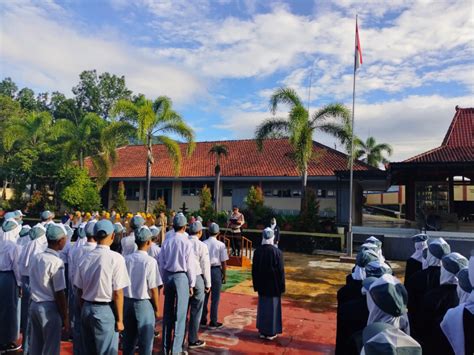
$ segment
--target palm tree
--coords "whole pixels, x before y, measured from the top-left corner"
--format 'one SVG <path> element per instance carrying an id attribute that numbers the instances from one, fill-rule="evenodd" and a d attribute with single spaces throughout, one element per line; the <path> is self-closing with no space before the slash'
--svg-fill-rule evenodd
<path id="1" fill-rule="evenodd" d="M 388 144 L 384 143 L 377 144 L 377 143 L 374 137 L 368 137 L 365 143 L 357 138 L 354 142 L 354 155 L 356 159 L 362 159 L 366 163 L 374 167 L 379 167 L 380 164 L 385 164 L 389 162 L 384 155 L 384 151 L 390 156 L 392 155 L 393 151 L 392 147 Z"/>
<path id="2" fill-rule="evenodd" d="M 304 106 L 302 101 L 294 89 L 288 88 L 279 88 L 273 94 L 270 99 L 270 110 L 274 116 L 280 104 L 287 104 L 290 108 L 288 118 L 272 118 L 265 120 L 262 124 L 258 126 L 255 133 L 258 149 L 262 151 L 264 140 L 275 134 L 281 134 L 289 137 L 289 141 L 293 149 L 293 157 L 295 161 L 302 180 L 302 187 L 301 210 L 305 208 L 305 198 L 307 185 L 308 163 L 315 158 L 313 150 L 313 134 L 317 131 L 332 133 L 333 125 L 325 121 L 329 118 L 337 118 L 347 122 L 350 118 L 350 112 L 346 107 L 341 104 L 330 104 L 321 108 L 310 117 L 308 110 Z"/>
<path id="3" fill-rule="evenodd" d="M 166 149 L 172 161 L 175 174 L 179 175 L 182 157 L 180 147 L 176 140 L 166 135 L 169 134 L 175 135 L 183 138 L 187 143 L 187 156 L 191 155 L 195 146 L 194 133 L 191 127 L 187 125 L 181 116 L 172 109 L 172 102 L 170 98 L 163 96 L 158 97 L 155 101 L 148 100 L 143 95 L 139 95 L 133 102 L 129 100 L 119 100 L 112 109 L 112 114 L 120 117 L 121 121 L 130 123 L 136 125 L 136 132 L 137 138 L 146 144 L 147 150 L 146 184 L 145 209 L 148 213 L 150 196 L 151 172 L 151 166 L 154 162 L 153 154 L 152 150 L 153 144 L 163 144 Z"/>
<path id="4" fill-rule="evenodd" d="M 221 173 L 220 160 L 222 156 L 227 157 L 229 152 L 228 146 L 224 144 L 214 144 L 209 151 L 209 154 L 215 155 L 216 159 L 215 171 L 216 181 L 214 190 L 215 210 L 217 212 L 219 211 L 220 203 L 219 205 L 220 187 L 220 181 Z"/>

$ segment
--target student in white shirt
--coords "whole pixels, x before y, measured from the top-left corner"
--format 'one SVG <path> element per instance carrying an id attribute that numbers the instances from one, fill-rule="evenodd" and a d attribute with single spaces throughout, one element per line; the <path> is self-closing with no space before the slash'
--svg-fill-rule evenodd
<path id="1" fill-rule="evenodd" d="M 157 244 L 159 240 L 159 238 L 161 234 L 161 227 L 153 226 L 149 228 L 152 235 L 152 242 L 151 246 L 148 251 L 148 254 L 154 258 L 158 263 L 158 256 L 161 250 L 160 246 Z"/>
<path id="2" fill-rule="evenodd" d="M 211 305 L 209 329 L 216 329 L 222 327 L 222 323 L 218 322 L 218 309 L 222 284 L 225 284 L 226 280 L 226 262 L 229 258 L 228 257 L 227 250 L 225 244 L 217 239 L 219 232 L 219 227 L 216 223 L 212 223 L 209 227 L 209 232 L 210 236 L 204 243 L 208 246 L 211 268 L 211 289 L 210 293 L 211 297 Z M 209 300 L 209 293 L 206 293 L 201 321 L 201 325 L 205 326 L 207 323 L 207 317 L 208 311 L 207 307 Z"/>
<path id="3" fill-rule="evenodd" d="M 21 225 L 13 218 L 9 218 L 2 224 L 2 230 L 3 234 L 0 243 L 0 351 L 6 350 L 10 351 L 14 351 L 20 348 L 16 343 L 18 339 L 20 326 L 19 321 L 19 295 L 21 283 L 20 275 L 18 267 L 18 261 L 20 252 L 20 248 L 16 242 L 18 234 L 21 229 Z"/>
<path id="4" fill-rule="evenodd" d="M 211 284 L 211 274 L 209 252 L 207 246 L 200 240 L 202 236 L 202 225 L 200 221 L 196 221 L 189 226 L 190 240 L 192 244 L 196 262 L 196 284 L 194 289 L 194 293 L 190 300 L 190 314 L 188 332 L 188 340 L 189 348 L 191 349 L 206 346 L 205 342 L 198 339 L 198 332 L 203 310 L 205 295 L 210 292 Z"/>
<path id="5" fill-rule="evenodd" d="M 30 341 L 29 354 L 34 355 L 60 355 L 61 330 L 63 325 L 65 332 L 69 332 L 69 323 L 65 290 L 66 286 L 65 269 L 64 264 L 60 257 L 59 253 L 64 247 L 66 243 L 67 233 L 63 225 L 53 223 L 48 226 L 46 233 L 46 237 L 48 241 L 48 248 L 44 252 L 35 255 L 32 260 L 30 270 L 30 287 L 31 293 L 30 316 Z"/>
<path id="6" fill-rule="evenodd" d="M 134 215 L 130 221 L 130 226 L 132 230 L 132 232 L 127 236 L 122 238 L 121 242 L 122 250 L 122 254 L 124 257 L 136 251 L 137 247 L 135 243 L 135 230 L 136 230 L 145 225 L 145 221 L 144 218 L 139 215 Z"/>
<path id="7" fill-rule="evenodd" d="M 153 347 L 155 320 L 159 315 L 159 295 L 158 288 L 162 286 L 162 282 L 158 267 L 157 261 L 152 257 L 148 255 L 148 251 L 153 243 L 151 242 L 152 234 L 148 227 L 143 226 L 135 231 L 135 239 L 138 250 L 135 252 L 126 256 L 125 261 L 131 285 L 124 290 L 125 301 L 124 306 L 124 325 L 125 329 L 123 333 L 123 355 L 134 355 L 136 345 L 138 345 L 138 351 L 140 355 L 151 355 Z"/>
<path id="8" fill-rule="evenodd" d="M 83 354 L 118 354 L 118 332 L 123 331 L 123 289 L 131 284 L 126 268 L 124 258 L 119 254 L 110 250 L 114 235 L 114 225 L 108 220 L 100 220 L 94 226 L 95 238 L 98 244 L 96 248 L 87 254 L 83 259 L 75 275 L 74 284 L 78 289 L 77 295 L 82 304 L 81 321 L 81 341 Z"/>

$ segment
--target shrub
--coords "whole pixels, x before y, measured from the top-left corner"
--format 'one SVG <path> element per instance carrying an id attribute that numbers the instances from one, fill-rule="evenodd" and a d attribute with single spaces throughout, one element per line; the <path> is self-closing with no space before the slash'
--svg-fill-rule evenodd
<path id="1" fill-rule="evenodd" d="M 91 211 L 100 209 L 101 201 L 100 196 L 95 183 L 90 178 L 87 171 L 77 166 L 68 166 L 70 167 L 63 168 L 60 173 L 62 184 L 60 195 L 61 199 L 68 207 L 84 211 Z"/>
<path id="2" fill-rule="evenodd" d="M 157 216 L 162 212 L 167 212 L 167 208 L 166 203 L 163 197 L 160 197 L 157 201 L 153 209 L 153 213 Z"/>
<path id="3" fill-rule="evenodd" d="M 264 205 L 264 201 L 263 192 L 261 188 L 257 186 L 258 187 L 251 186 L 245 200 L 247 207 L 248 210 L 258 210 L 258 209 L 263 207 Z"/>
<path id="4" fill-rule="evenodd" d="M 123 181 L 119 181 L 118 188 L 114 203 L 112 207 L 115 211 L 122 215 L 124 215 L 128 210 L 125 193 L 125 187 Z"/>
<path id="5" fill-rule="evenodd" d="M 299 229 L 302 231 L 312 232 L 316 232 L 320 230 L 319 217 L 319 202 L 317 198 L 316 192 L 311 188 L 307 188 L 305 202 L 302 210 L 300 214 L 300 224 Z"/>

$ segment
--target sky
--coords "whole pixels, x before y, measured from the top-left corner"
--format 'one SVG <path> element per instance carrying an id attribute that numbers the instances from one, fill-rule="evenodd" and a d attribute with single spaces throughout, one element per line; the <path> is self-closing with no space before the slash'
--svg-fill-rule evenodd
<path id="1" fill-rule="evenodd" d="M 372 135 L 379 142 L 392 144 L 394 151 L 390 161 L 400 161 L 440 145 L 457 106 L 474 108 L 474 2 L 470 0 L 404 1 L 295 0 L 291 1 L 219 0 L 68 0 L 62 1 L 0 0 L 0 76 L 12 78 L 20 88 L 26 86 L 38 92 L 60 90 L 69 97 L 81 71 L 91 69 L 125 76 L 129 88 L 152 99 L 165 94 L 172 98 L 176 109 L 196 131 L 197 141 L 252 138 L 258 124 L 272 116 L 268 108 L 269 97 L 274 90 L 283 86 L 294 88 L 313 112 L 325 105 L 337 102 L 352 107 L 352 93 L 355 17 L 358 13 L 363 62 L 357 73 L 355 117 L 355 132 L 363 140 Z M 344 149 L 331 137 L 318 132 L 313 139 L 334 148 Z M 289 109 L 281 107 L 276 117 L 285 117 Z"/>

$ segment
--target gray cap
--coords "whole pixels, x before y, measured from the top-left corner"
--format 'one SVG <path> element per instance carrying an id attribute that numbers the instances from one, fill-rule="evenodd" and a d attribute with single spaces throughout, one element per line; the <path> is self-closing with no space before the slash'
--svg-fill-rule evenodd
<path id="1" fill-rule="evenodd" d="M 197 216 L 196 219 L 198 221 L 202 223 L 203 222 L 203 218 L 201 216 Z"/>
<path id="2" fill-rule="evenodd" d="M 31 228 L 29 225 L 24 225 L 26 226 L 23 226 L 19 233 L 20 237 L 24 237 L 29 235 L 29 230 L 30 232 Z"/>
<path id="3" fill-rule="evenodd" d="M 468 259 L 467 259 L 459 253 L 454 252 L 444 256 L 442 259 L 442 264 L 445 269 L 449 272 L 456 275 L 461 269 L 469 267 L 468 266 Z"/>
<path id="4" fill-rule="evenodd" d="M 175 215 L 173 219 L 173 226 L 176 227 L 181 228 L 186 226 L 187 224 L 187 220 L 183 213 L 179 213 Z"/>
<path id="5" fill-rule="evenodd" d="M 428 246 L 429 253 L 430 252 L 435 258 L 439 259 L 442 259 L 443 257 L 451 252 L 449 244 L 447 244 L 445 240 L 441 238 L 436 238 L 431 240 Z"/>
<path id="6" fill-rule="evenodd" d="M 84 228 L 85 232 L 85 236 L 88 237 L 92 237 L 95 235 L 94 228 L 95 224 L 96 224 L 99 222 L 95 219 L 88 221 Z"/>
<path id="7" fill-rule="evenodd" d="M 147 226 L 143 226 L 136 230 L 135 231 L 135 241 L 138 242 L 145 242 L 152 239 L 152 234 L 150 230 Z"/>
<path id="8" fill-rule="evenodd" d="M 154 225 L 149 228 L 152 234 L 153 239 L 154 238 L 157 237 L 160 233 L 162 228 L 160 226 L 156 226 Z"/>
<path id="9" fill-rule="evenodd" d="M 14 218 L 17 218 L 25 216 L 22 212 L 21 210 L 16 210 L 12 213 L 14 214 Z"/>
<path id="10" fill-rule="evenodd" d="M 366 276 L 369 277 L 374 277 L 378 278 L 385 274 L 393 274 L 392 270 L 387 264 L 383 263 L 378 260 L 376 260 L 368 263 L 365 267 Z"/>
<path id="11" fill-rule="evenodd" d="M 80 224 L 77 230 L 77 234 L 80 239 L 86 238 L 85 226 L 86 228 L 87 223 L 84 222 Z"/>
<path id="12" fill-rule="evenodd" d="M 398 317 L 408 312 L 407 311 L 408 292 L 402 283 L 390 274 L 385 274 L 376 280 L 371 286 L 369 292 L 375 304 L 383 311 L 395 317 Z"/>
<path id="13" fill-rule="evenodd" d="M 123 232 L 124 231 L 124 227 L 123 226 L 120 222 L 116 222 L 115 224 L 114 222 L 114 230 L 115 234 L 118 234 Z"/>
<path id="14" fill-rule="evenodd" d="M 355 264 L 360 267 L 365 267 L 369 262 L 379 260 L 379 257 L 377 253 L 373 250 L 368 249 L 370 250 L 360 250 L 357 255 Z"/>
<path id="15" fill-rule="evenodd" d="M 197 220 L 189 226 L 189 230 L 190 234 L 194 235 L 198 233 L 202 230 L 202 223 L 198 220 Z"/>
<path id="16" fill-rule="evenodd" d="M 458 280 L 459 287 L 464 291 L 470 294 L 473 290 L 473 286 L 470 281 L 469 278 L 469 270 L 468 268 L 464 268 L 459 271 L 456 276 L 457 276 Z"/>
<path id="17" fill-rule="evenodd" d="M 417 242 L 427 241 L 429 237 L 429 236 L 423 233 L 419 233 L 421 234 L 417 234 L 411 237 L 412 241 L 416 243 Z"/>
<path id="18" fill-rule="evenodd" d="M 67 237 L 67 232 L 63 225 L 61 224 L 51 223 L 47 225 L 46 234 L 46 238 L 50 241 L 56 241 Z"/>
<path id="19" fill-rule="evenodd" d="M 15 213 L 13 212 L 7 212 L 4 216 L 4 220 L 13 219 L 15 218 Z"/>
<path id="20" fill-rule="evenodd" d="M 31 240 L 34 240 L 45 235 L 46 233 L 44 227 L 36 225 L 29 231 L 29 235 Z"/>
<path id="21" fill-rule="evenodd" d="M 143 217 L 139 215 L 134 215 L 130 221 L 130 225 L 132 229 L 137 229 L 145 225 L 145 221 Z"/>
<path id="22" fill-rule="evenodd" d="M 47 210 L 45 211 L 43 211 L 40 215 L 41 220 L 45 221 L 46 220 L 50 218 L 53 218 L 54 216 L 54 215 L 51 211 Z"/>
<path id="23" fill-rule="evenodd" d="M 220 230 L 218 224 L 214 223 L 211 223 L 211 224 L 208 229 L 210 234 L 211 235 L 215 235 L 219 234 Z"/>
<path id="24" fill-rule="evenodd" d="M 274 238 L 274 233 L 273 229 L 269 228 L 265 228 L 262 233 L 263 240 L 264 239 L 269 239 Z"/>
<path id="25" fill-rule="evenodd" d="M 105 233 L 107 236 L 113 233 L 114 233 L 114 227 L 111 221 L 109 220 L 104 219 L 99 221 L 94 225 L 94 235 L 97 236 L 98 236 L 99 232 L 105 232 Z"/>
<path id="26" fill-rule="evenodd" d="M 362 339 L 364 344 L 362 352 L 366 355 L 394 355 L 398 354 L 411 355 L 422 355 L 422 348 L 418 342 L 395 326 L 386 323 L 376 322 L 367 326 L 363 331 Z"/>
<path id="27" fill-rule="evenodd" d="M 378 247 L 380 248 L 382 246 L 382 242 L 380 240 L 373 236 L 370 237 L 365 240 L 365 243 L 370 243 L 374 244 Z"/>
<path id="28" fill-rule="evenodd" d="M 74 232 L 72 228 L 67 225 L 63 225 L 67 233 L 67 237 L 70 238 L 71 238 Z"/>

